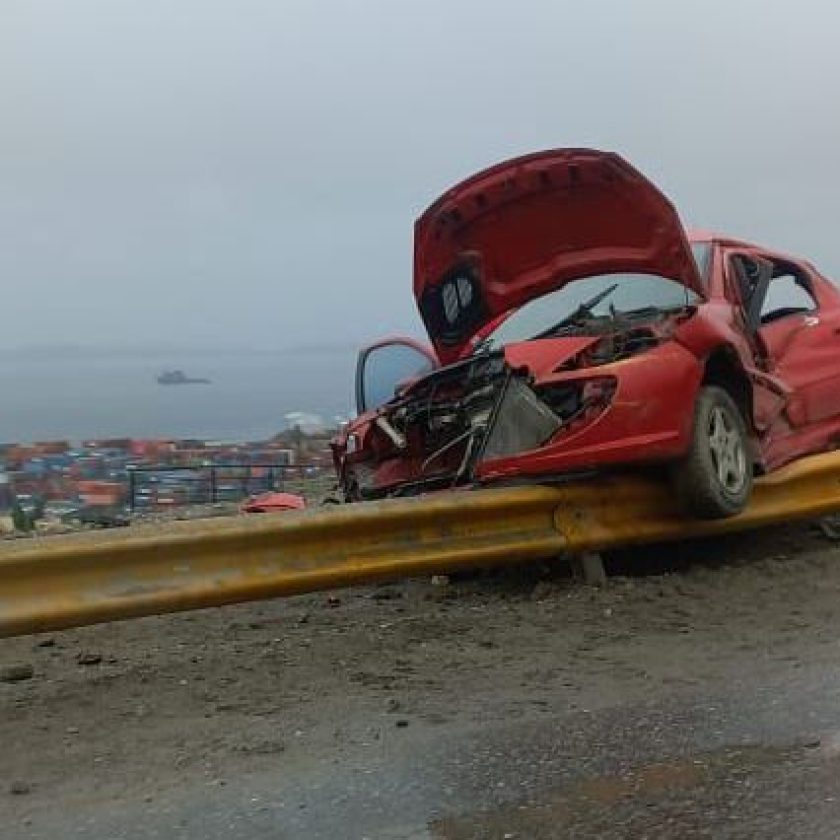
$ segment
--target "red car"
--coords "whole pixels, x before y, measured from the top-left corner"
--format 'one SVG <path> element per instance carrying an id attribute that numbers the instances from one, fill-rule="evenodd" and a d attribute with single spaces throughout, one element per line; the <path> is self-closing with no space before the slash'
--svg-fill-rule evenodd
<path id="1" fill-rule="evenodd" d="M 361 352 L 356 383 L 359 416 L 332 442 L 340 484 L 347 500 L 382 498 L 460 486 L 556 481 L 583 473 L 637 465 L 664 465 L 685 507 L 699 518 L 727 517 L 740 511 L 749 499 L 753 477 L 806 454 L 833 448 L 840 435 L 840 292 L 808 262 L 724 236 L 700 233 L 687 235 L 673 206 L 654 185 L 616 154 L 578 149 L 542 152 L 505 162 L 479 173 L 447 191 L 415 222 L 414 295 L 434 350 L 407 339 L 383 340 Z"/>

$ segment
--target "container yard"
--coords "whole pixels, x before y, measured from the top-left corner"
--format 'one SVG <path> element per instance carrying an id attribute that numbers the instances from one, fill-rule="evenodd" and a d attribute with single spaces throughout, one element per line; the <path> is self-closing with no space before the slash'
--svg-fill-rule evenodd
<path id="1" fill-rule="evenodd" d="M 63 524 L 109 515 L 138 517 L 196 505 L 235 503 L 255 493 L 278 490 L 293 492 L 311 498 L 323 495 L 329 488 L 333 476 L 328 433 L 306 434 L 291 429 L 267 441 L 239 442 L 116 438 L 76 442 L 56 441 L 0 445 L 0 527 L 5 534 L 23 530 L 41 530 Z M 20 528 L 23 520 L 29 527 Z"/>

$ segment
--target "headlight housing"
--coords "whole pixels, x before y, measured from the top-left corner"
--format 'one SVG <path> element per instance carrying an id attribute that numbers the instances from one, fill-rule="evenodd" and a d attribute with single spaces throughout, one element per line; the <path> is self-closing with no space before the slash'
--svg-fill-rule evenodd
<path id="1" fill-rule="evenodd" d="M 575 431 L 596 419 L 609 405 L 616 391 L 617 382 L 614 377 L 597 377 L 558 382 L 535 391 L 519 377 L 511 377 L 492 416 L 481 460 L 501 458 L 536 449 L 546 444 L 554 437 Z"/>
<path id="2" fill-rule="evenodd" d="M 495 459 L 537 448 L 551 438 L 561 425 L 561 420 L 547 404 L 539 399 L 532 389 L 516 376 L 508 380 L 501 398 L 491 419 L 491 426 L 485 442 L 482 459 Z"/>

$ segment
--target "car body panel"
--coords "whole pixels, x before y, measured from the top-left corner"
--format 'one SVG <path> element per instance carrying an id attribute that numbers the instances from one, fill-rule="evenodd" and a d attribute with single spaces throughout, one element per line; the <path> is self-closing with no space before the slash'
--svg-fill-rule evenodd
<path id="1" fill-rule="evenodd" d="M 540 448 L 504 459 L 480 462 L 475 470 L 478 480 L 495 480 L 524 474 L 558 474 L 575 470 L 586 470 L 609 464 L 629 464 L 639 460 L 660 461 L 677 457 L 686 451 L 690 437 L 690 422 L 683 405 L 692 404 L 702 378 L 702 369 L 695 356 L 674 342 L 667 342 L 645 354 L 596 368 L 598 377 L 616 377 L 617 389 L 609 407 L 598 417 L 578 431 L 560 434 Z M 549 375 L 540 379 L 541 386 L 549 386 L 555 382 L 592 379 L 593 369 L 583 369 L 569 373 Z M 649 374 L 654 364 L 660 374 L 654 377 Z"/>
<path id="2" fill-rule="evenodd" d="M 766 419 L 762 426 L 762 445 L 766 467 L 773 469 L 805 454 L 833 448 L 840 434 L 840 291 L 806 260 L 748 243 L 729 240 L 719 242 L 719 284 L 731 287 L 736 284 L 726 281 L 730 278 L 732 258 L 742 256 L 764 260 L 796 269 L 809 287 L 815 306 L 812 311 L 791 314 L 758 327 L 756 334 L 756 382 L 762 379 L 769 384 L 764 393 L 756 391 L 756 410 L 766 406 Z M 733 303 L 744 303 L 740 298 Z"/>

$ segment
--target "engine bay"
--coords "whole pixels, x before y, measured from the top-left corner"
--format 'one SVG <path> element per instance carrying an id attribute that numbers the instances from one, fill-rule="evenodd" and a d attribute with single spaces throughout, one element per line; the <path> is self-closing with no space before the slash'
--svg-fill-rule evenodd
<path id="1" fill-rule="evenodd" d="M 378 412 L 365 439 L 365 462 L 355 461 L 343 489 L 347 498 L 370 499 L 416 493 L 468 484 L 474 479 L 475 466 L 486 459 L 501 458 L 537 448 L 568 428 L 602 410 L 612 397 L 616 382 L 608 377 L 589 379 L 581 377 L 539 379 L 526 369 L 514 369 L 507 363 L 504 350 L 485 351 L 434 371 L 417 380 Z M 596 368 L 623 360 L 656 346 L 671 333 L 666 324 L 627 324 L 621 329 L 612 321 L 612 329 L 600 329 L 607 324 L 590 324 L 587 335 L 594 338 L 584 349 L 557 363 L 554 374 Z"/>
<path id="2" fill-rule="evenodd" d="M 407 495 L 431 489 L 457 486 L 471 481 L 474 467 L 482 458 L 491 458 L 539 446 L 551 437 L 565 421 L 579 410 L 579 386 L 571 385 L 552 389 L 549 400 L 538 397 L 527 374 L 512 371 L 500 352 L 473 357 L 429 374 L 401 398 L 394 401 L 374 420 L 377 455 L 387 475 L 389 461 L 400 486 L 385 488 L 379 482 L 367 483 L 374 475 L 356 469 L 357 486 L 352 489 L 361 498 L 376 498 L 386 495 Z"/>

